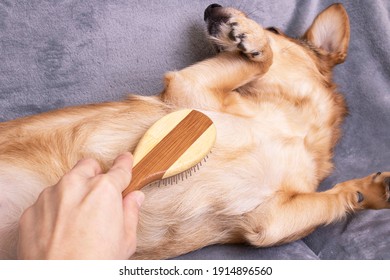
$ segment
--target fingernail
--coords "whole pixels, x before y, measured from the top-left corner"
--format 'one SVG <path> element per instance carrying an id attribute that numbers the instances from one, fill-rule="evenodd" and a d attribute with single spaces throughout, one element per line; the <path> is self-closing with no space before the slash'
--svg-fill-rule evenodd
<path id="1" fill-rule="evenodd" d="M 142 204 L 145 198 L 145 196 L 143 192 L 139 191 L 135 191 L 134 193 L 133 191 L 133 195 L 139 207 L 141 207 Z"/>

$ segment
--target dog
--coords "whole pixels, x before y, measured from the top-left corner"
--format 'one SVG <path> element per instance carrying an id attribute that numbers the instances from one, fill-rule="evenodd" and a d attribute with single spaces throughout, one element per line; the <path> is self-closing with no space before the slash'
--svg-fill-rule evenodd
<path id="1" fill-rule="evenodd" d="M 347 112 L 345 100 L 332 81 L 332 68 L 346 59 L 350 35 L 348 14 L 341 4 L 334 4 L 321 12 L 301 38 L 290 38 L 275 27 L 264 28 L 237 9 L 212 3 L 204 12 L 208 36 L 219 52 L 215 56 L 178 71 L 165 74 L 165 88 L 161 94 L 147 97 L 131 96 L 122 101 L 66 108 L 6 122 L 0 124 L 0 258 L 16 258 L 16 250 L 18 219 L 26 208 L 30 206 L 45 187 L 55 184 L 79 159 L 91 157 L 97 159 L 104 170 L 108 169 L 117 155 L 126 151 L 132 151 L 147 128 L 164 115 L 182 108 L 195 108 L 210 116 L 217 129 L 217 140 L 208 161 L 197 173 L 183 181 L 162 187 L 147 186 L 143 190 L 146 196 L 140 215 L 137 252 L 131 258 L 138 259 L 160 259 L 171 258 L 212 244 L 223 243 L 246 243 L 260 247 L 287 243 L 304 237 L 321 225 L 332 223 L 352 212 L 364 209 L 390 209 L 390 172 L 379 173 L 341 183 L 324 192 L 316 192 L 319 183 L 331 173 L 333 149 L 341 134 L 340 127 Z"/>

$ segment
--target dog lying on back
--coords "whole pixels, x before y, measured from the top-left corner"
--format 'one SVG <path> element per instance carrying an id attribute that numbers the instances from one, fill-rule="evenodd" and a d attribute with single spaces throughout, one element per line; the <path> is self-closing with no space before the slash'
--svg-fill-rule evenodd
<path id="1" fill-rule="evenodd" d="M 165 90 L 158 96 L 149 97 L 131 96 L 123 101 L 67 108 L 0 124 L 0 257 L 15 258 L 18 220 L 24 209 L 31 205 L 45 187 L 55 184 L 78 160 L 88 157 L 96 158 L 104 169 L 108 169 L 117 155 L 125 151 L 132 151 L 140 138 L 149 126 L 166 114 L 182 108 L 196 108 L 207 114 L 216 124 L 218 137 L 210 158 L 200 171 L 182 182 L 158 188 L 149 186 L 143 189 L 146 196 L 140 215 L 137 252 L 133 257 L 139 259 L 170 258 L 211 244 L 245 242 L 257 246 L 270 246 L 300 239 L 321 225 L 331 223 L 356 210 L 390 208 L 390 172 L 374 174 L 339 184 L 326 192 L 316 193 L 317 186 L 332 170 L 333 148 L 340 136 L 340 126 L 347 112 L 344 98 L 337 91 L 332 79 L 332 68 L 346 59 L 350 31 L 347 13 L 341 4 L 334 4 L 319 14 L 304 35 L 298 39 L 290 38 L 274 27 L 265 29 L 238 10 L 213 4 L 204 11 L 209 37 L 220 52 L 216 56 L 179 71 L 167 73 L 165 77 Z"/>

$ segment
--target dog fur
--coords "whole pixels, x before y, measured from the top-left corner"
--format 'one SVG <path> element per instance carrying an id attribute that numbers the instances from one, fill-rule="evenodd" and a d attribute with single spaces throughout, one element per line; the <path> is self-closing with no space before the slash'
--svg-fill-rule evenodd
<path id="1" fill-rule="evenodd" d="M 81 158 L 95 157 L 104 169 L 108 169 L 117 155 L 128 150 L 132 151 L 140 138 L 149 126 L 167 113 L 183 108 L 196 108 L 207 114 L 217 126 L 217 141 L 209 159 L 200 171 L 182 182 L 158 188 L 149 186 L 143 189 L 147 196 L 140 214 L 137 251 L 133 258 L 140 259 L 171 258 L 211 244 L 244 242 L 257 246 L 270 246 L 296 240 L 305 236 L 319 226 L 333 222 L 356 210 L 390 208 L 390 172 L 379 173 L 339 184 L 324 192 L 316 192 L 318 185 L 332 170 L 333 149 L 340 136 L 340 126 L 347 112 L 344 98 L 337 91 L 332 79 L 332 68 L 346 59 L 350 31 L 348 16 L 341 4 L 334 4 L 319 14 L 302 38 L 292 39 L 275 28 L 265 29 L 237 9 L 211 5 L 204 12 L 210 39 L 220 51 L 218 55 L 179 71 L 167 73 L 165 77 L 166 88 L 160 95 L 151 97 L 131 96 L 123 101 L 67 108 L 11 121 L 0 124 L 0 258 L 15 258 L 18 220 L 23 211 L 34 202 L 43 188 L 54 184 Z"/>

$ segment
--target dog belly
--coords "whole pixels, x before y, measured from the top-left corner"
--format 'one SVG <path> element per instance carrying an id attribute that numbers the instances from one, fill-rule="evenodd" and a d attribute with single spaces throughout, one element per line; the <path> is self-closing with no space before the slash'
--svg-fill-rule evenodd
<path id="1" fill-rule="evenodd" d="M 296 140 L 287 144 L 271 138 L 264 137 L 260 145 L 244 145 L 235 148 L 223 146 L 217 141 L 215 148 L 207 161 L 198 172 L 178 184 L 157 187 L 149 187 L 145 189 L 146 199 L 141 211 L 138 250 L 139 254 L 135 258 L 155 258 L 157 253 L 162 258 L 170 257 L 185 253 L 213 243 L 239 242 L 245 233 L 241 225 L 242 215 L 251 211 L 264 204 L 278 191 L 283 187 L 291 189 L 307 191 L 309 183 L 305 182 L 313 180 L 314 174 L 312 160 L 305 148 L 303 141 Z M 219 129 L 219 135 L 223 136 L 225 132 Z M 245 133 L 241 131 L 241 141 Z"/>

